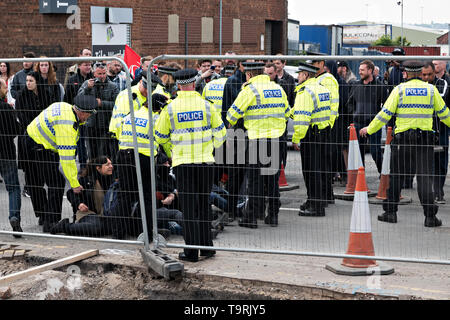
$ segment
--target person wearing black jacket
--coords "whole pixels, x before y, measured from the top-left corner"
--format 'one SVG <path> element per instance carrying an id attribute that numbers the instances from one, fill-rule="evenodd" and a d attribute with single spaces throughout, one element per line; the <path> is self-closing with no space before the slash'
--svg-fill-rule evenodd
<path id="1" fill-rule="evenodd" d="M 18 167 L 25 170 L 25 154 L 26 148 L 24 144 L 24 139 L 26 135 L 26 128 L 44 109 L 48 107 L 49 95 L 42 85 L 42 79 L 38 73 L 33 71 L 26 75 L 26 87 L 20 91 L 17 97 L 15 106 L 17 117 L 19 121 L 21 129 L 21 133 L 18 139 Z"/>
<path id="2" fill-rule="evenodd" d="M 217 172 L 223 172 L 228 174 L 227 191 L 229 192 L 227 201 L 228 207 L 228 211 L 231 215 L 233 219 L 241 216 L 241 211 L 237 208 L 241 187 L 244 181 L 246 169 L 244 164 L 239 164 L 238 161 L 241 155 L 246 150 L 238 150 L 238 146 L 243 145 L 236 136 L 229 149 L 227 145 L 223 147 L 223 163 Z M 239 62 L 238 67 L 233 75 L 227 79 L 224 89 L 222 104 L 222 120 L 226 128 L 228 128 L 229 124 L 226 118 L 228 109 L 231 107 L 241 90 L 242 86 L 246 81 L 246 77 L 243 71 L 244 69 L 241 62 Z M 239 130 L 245 131 L 243 119 L 239 119 L 237 123 L 232 130 L 236 131 Z M 232 165 L 226 162 L 227 156 L 227 152 L 232 152 L 234 156 Z M 219 174 L 217 181 L 222 177 Z"/>
<path id="3" fill-rule="evenodd" d="M 374 65 L 371 60 L 365 60 L 360 63 L 359 72 L 361 79 L 353 84 L 348 102 L 348 109 L 353 115 L 353 120 L 358 138 L 363 164 L 365 163 L 365 156 L 366 150 L 368 147 L 377 167 L 378 173 L 381 173 L 382 165 L 381 136 L 381 130 L 376 133 L 371 135 L 367 138 L 360 137 L 359 133 L 360 129 L 369 125 L 372 120 L 378 113 L 381 109 L 388 96 L 388 91 L 385 85 L 373 77 Z"/>
<path id="4" fill-rule="evenodd" d="M 87 129 L 88 153 L 90 159 L 94 159 L 101 155 L 106 155 L 111 158 L 115 158 L 113 143 L 110 137 L 109 130 L 109 125 L 116 98 L 119 93 L 119 90 L 115 83 L 111 82 L 107 77 L 106 72 L 106 66 L 102 63 L 94 63 L 94 74 L 95 78 L 88 79 L 83 83 L 78 92 L 78 95 L 90 95 L 96 97 L 98 104 L 97 113 L 89 119 L 86 125 Z"/>
<path id="5" fill-rule="evenodd" d="M 435 112 L 433 122 L 433 129 L 437 134 L 436 140 L 436 145 L 441 147 L 436 149 L 434 155 L 434 167 L 435 171 L 434 182 L 434 190 L 436 198 L 436 203 L 441 204 L 445 204 L 446 202 L 444 198 L 444 185 L 448 170 L 448 164 L 449 158 L 448 154 L 449 148 L 449 128 L 442 122 L 440 120 Z M 422 69 L 422 80 L 435 85 L 446 104 L 448 107 L 450 104 L 450 78 L 447 74 L 443 73 L 441 77 L 436 76 L 436 72 L 435 65 L 431 62 L 427 62 Z"/>
<path id="6" fill-rule="evenodd" d="M 15 112 L 13 108 L 3 100 L 7 93 L 7 87 L 6 82 L 2 79 L 0 79 L 0 160 L 0 174 L 5 182 L 9 197 L 9 220 L 14 232 L 23 232 L 20 225 L 21 193 L 18 175 L 18 170 L 16 160 L 16 149 L 13 139 L 22 132 L 19 123 L 17 122 Z M 14 235 L 17 239 L 21 235 Z"/>
<path id="7" fill-rule="evenodd" d="M 346 173 L 348 154 L 348 143 L 349 139 L 348 128 L 352 120 L 347 107 L 347 103 L 351 86 L 353 82 L 348 83 L 338 74 L 337 70 L 338 64 L 333 61 L 327 61 L 325 65 L 329 71 L 337 80 L 339 87 L 339 108 L 338 110 L 339 116 L 336 120 L 330 137 L 332 142 L 331 149 L 332 149 L 331 156 L 331 162 L 332 170 L 335 175 L 333 179 L 335 181 L 339 181 L 343 184 L 345 184 L 346 178 Z"/>
<path id="8" fill-rule="evenodd" d="M 63 233 L 74 236 L 102 236 L 108 234 L 109 230 L 107 218 L 103 214 L 103 208 L 104 197 L 109 188 L 114 181 L 113 176 L 113 166 L 110 159 L 104 155 L 90 161 L 80 175 L 79 181 L 83 189 L 81 193 L 75 194 L 71 188 L 67 192 L 67 198 L 72 206 L 74 214 L 74 222 L 70 223 L 68 218 L 63 219 L 53 226 L 50 230 L 51 234 Z"/>
<path id="9" fill-rule="evenodd" d="M 65 90 L 65 94 L 64 101 L 65 102 L 72 104 L 74 99 L 83 83 L 87 80 L 94 78 L 94 76 L 91 70 L 91 64 L 88 62 L 83 62 L 78 65 L 77 73 L 69 77 Z"/>

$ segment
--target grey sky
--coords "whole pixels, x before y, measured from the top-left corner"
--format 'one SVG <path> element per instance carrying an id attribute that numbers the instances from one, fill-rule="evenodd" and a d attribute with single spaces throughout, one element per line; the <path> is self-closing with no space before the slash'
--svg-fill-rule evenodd
<path id="1" fill-rule="evenodd" d="M 340 0 L 317 0 L 313 1 L 297 0 L 288 0 L 288 13 L 290 19 L 300 20 L 300 24 L 336 24 L 364 20 L 380 23 L 397 24 L 401 24 L 401 6 L 397 5 L 398 0 Z M 450 1 L 446 0 L 404 0 L 404 24 L 415 24 L 436 22 L 441 23 L 450 23 Z"/>

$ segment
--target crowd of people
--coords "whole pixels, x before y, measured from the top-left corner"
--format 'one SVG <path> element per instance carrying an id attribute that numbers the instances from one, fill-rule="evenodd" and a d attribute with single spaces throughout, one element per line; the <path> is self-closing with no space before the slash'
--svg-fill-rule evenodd
<path id="1" fill-rule="evenodd" d="M 57 80 L 54 66 L 51 62 L 23 63 L 23 69 L 13 75 L 9 64 L 0 61 L 0 172 L 9 193 L 9 219 L 13 231 L 22 232 L 20 217 L 21 193 L 31 198 L 35 215 L 44 232 L 83 236 L 111 236 L 116 239 L 136 237 L 143 231 L 141 213 L 145 210 L 147 226 L 152 231 L 152 199 L 156 199 L 158 230 L 163 235 L 182 234 L 187 245 L 212 246 L 216 231 L 236 218 L 240 227 L 258 228 L 258 219 L 273 227 L 277 226 L 280 205 L 279 178 L 281 167 L 288 168 L 287 153 L 289 139 L 300 154 L 307 199 L 300 205 L 299 216 L 325 217 L 325 209 L 334 203 L 333 183 L 345 185 L 348 161 L 348 127 L 352 122 L 356 130 L 363 162 L 365 153 L 370 153 L 380 174 L 382 169 L 381 126 L 388 125 L 396 128 L 394 143 L 406 147 L 393 154 L 389 195 L 379 220 L 395 223 L 401 188 L 410 188 L 415 175 L 427 227 L 441 226 L 442 222 L 436 216 L 438 205 L 444 203 L 444 185 L 448 167 L 449 81 L 445 61 L 401 61 L 404 49 L 396 48 L 383 76 L 379 74 L 379 69 L 370 59 L 359 62 L 359 79 L 344 61 L 333 61 L 316 58 L 299 63 L 297 79 L 286 71 L 286 59 L 267 61 L 233 59 L 234 52 L 227 52 L 227 60 L 199 60 L 193 68 L 184 68 L 176 62 L 161 61 L 158 65 L 150 65 L 151 56 L 144 56 L 132 79 L 132 115 L 124 71 L 117 61 L 81 62 L 67 68 L 63 84 Z M 183 260 L 197 262 L 199 256 L 210 257 L 216 255 L 214 250 L 185 249 L 179 256 Z M 73 219 L 61 219 L 65 182 L 71 185 L 66 196 L 73 209 Z M 155 158 L 156 195 L 151 194 L 151 177 L 150 156 Z M 25 182 L 22 193 L 18 177 L 18 169 L 25 171 Z M 139 184 L 143 189 L 144 208 L 140 208 Z M 92 56 L 91 49 L 83 48 L 79 56 Z M 151 111 L 147 99 L 149 85 L 152 89 Z M 33 52 L 26 52 L 24 58 L 36 57 Z M 422 146 L 417 155 L 412 145 Z M 292 139 L 289 134 L 289 121 L 293 128 Z M 152 119 L 154 132 L 149 132 Z"/>

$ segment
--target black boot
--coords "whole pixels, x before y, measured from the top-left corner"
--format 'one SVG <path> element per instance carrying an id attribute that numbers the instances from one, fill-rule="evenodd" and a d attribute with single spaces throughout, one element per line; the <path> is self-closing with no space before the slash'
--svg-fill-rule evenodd
<path id="1" fill-rule="evenodd" d="M 431 217 L 426 217 L 424 222 L 424 226 L 427 227 L 438 227 L 442 225 L 442 221 L 435 216 L 429 216 Z"/>
<path id="2" fill-rule="evenodd" d="M 50 233 L 52 234 L 56 234 L 60 233 L 67 234 L 68 232 L 68 228 L 70 223 L 68 218 L 64 218 L 66 219 L 63 219 L 57 223 L 53 225 L 54 226 L 50 228 Z"/>
<path id="3" fill-rule="evenodd" d="M 378 216 L 378 220 L 381 221 L 391 223 L 397 223 L 397 216 L 395 212 L 384 212 L 383 214 Z"/>

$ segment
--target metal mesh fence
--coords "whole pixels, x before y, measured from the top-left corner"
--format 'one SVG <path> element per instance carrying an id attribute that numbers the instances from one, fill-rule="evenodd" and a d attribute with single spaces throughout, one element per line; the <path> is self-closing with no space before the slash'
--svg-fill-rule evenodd
<path id="1" fill-rule="evenodd" d="M 342 257 L 348 252 L 349 236 L 354 231 L 354 216 L 369 216 L 355 232 L 371 233 L 377 258 L 388 260 L 448 263 L 450 253 L 448 204 L 442 199 L 448 191 L 448 130 L 436 117 L 445 118 L 447 112 L 441 104 L 436 108 L 431 99 L 423 110 L 437 110 L 428 118 L 436 134 L 428 140 L 425 134 L 409 138 L 407 151 L 393 111 L 387 108 L 389 98 L 398 84 L 407 82 L 401 69 L 391 72 L 391 79 L 382 75 L 371 79 L 370 64 L 352 81 L 346 81 L 341 69 L 346 65 L 335 61 L 347 61 L 358 67 L 364 59 L 384 63 L 385 56 L 334 56 L 312 57 L 324 61 L 326 71 L 334 76 L 319 82 L 322 70 L 304 79 L 305 73 L 276 78 L 277 60 L 298 61 L 306 57 L 278 56 L 233 56 L 230 65 L 241 65 L 230 73 L 210 69 L 213 60 L 226 60 L 230 56 L 160 56 L 151 63 L 159 66 L 159 80 L 152 79 L 149 71 L 144 89 L 144 80 L 132 83 L 127 70 L 128 88 L 121 92 L 109 76 L 107 62 L 119 59 L 107 58 L 104 66 L 98 65 L 92 75 L 80 69 L 92 70 L 91 61 L 101 58 L 78 59 L 80 71 L 63 87 L 40 75 L 27 76 L 13 107 L 5 104 L 2 112 L 5 131 L 1 132 L 2 146 L 13 153 L 2 152 L 0 166 L 3 183 L 0 196 L 4 209 L 0 219 L 0 231 L 12 230 L 15 222 L 10 220 L 20 209 L 20 225 L 24 233 L 98 238 L 142 244 L 184 248 L 187 256 L 210 255 L 212 250 L 242 251 Z M 402 191 L 398 211 L 375 197 L 389 197 L 388 185 L 379 186 L 384 183 L 387 127 L 393 127 L 395 134 L 390 151 L 391 159 L 387 174 Z M 78 128 L 72 105 L 78 95 L 92 95 L 97 101 L 97 112 Z M 364 166 L 369 198 L 368 204 L 355 200 L 354 171 L 360 155 Z M 179 60 L 199 70 L 191 84 L 176 81 L 173 76 Z M 388 110 L 378 131 L 364 138 L 359 131 L 370 124 L 382 110 Z M 63 132 L 55 150 L 51 150 L 51 142 L 32 138 L 42 136 L 42 130 L 48 135 Z M 425 214 L 433 216 L 436 210 L 444 225 L 436 228 L 426 227 Z M 84 189 L 79 194 L 70 178 L 75 174 L 65 162 L 74 159 L 77 167 L 75 177 Z M 436 94 L 447 103 L 450 95 L 444 82 L 435 84 Z M 397 223 L 391 223 L 378 220 L 385 210 L 397 211 Z M 264 63 L 262 69 L 244 70 L 240 61 Z M 408 100 L 404 103 L 410 110 L 427 103 Z M 28 59 L 36 64 L 65 58 Z M 69 139 L 71 131 L 79 131 L 76 143 Z M 336 82 L 337 94 L 327 87 L 327 82 Z M 351 123 L 355 129 L 357 146 L 352 142 Z M 275 62 L 275 68 L 264 68 L 271 61 Z M 406 61 L 425 57 L 401 57 Z M 273 82 L 266 74 L 276 75 Z M 368 252 L 356 253 L 367 258 Z M 442 56 L 429 59 L 443 61 Z M 73 121 L 62 117 L 68 113 Z"/>

